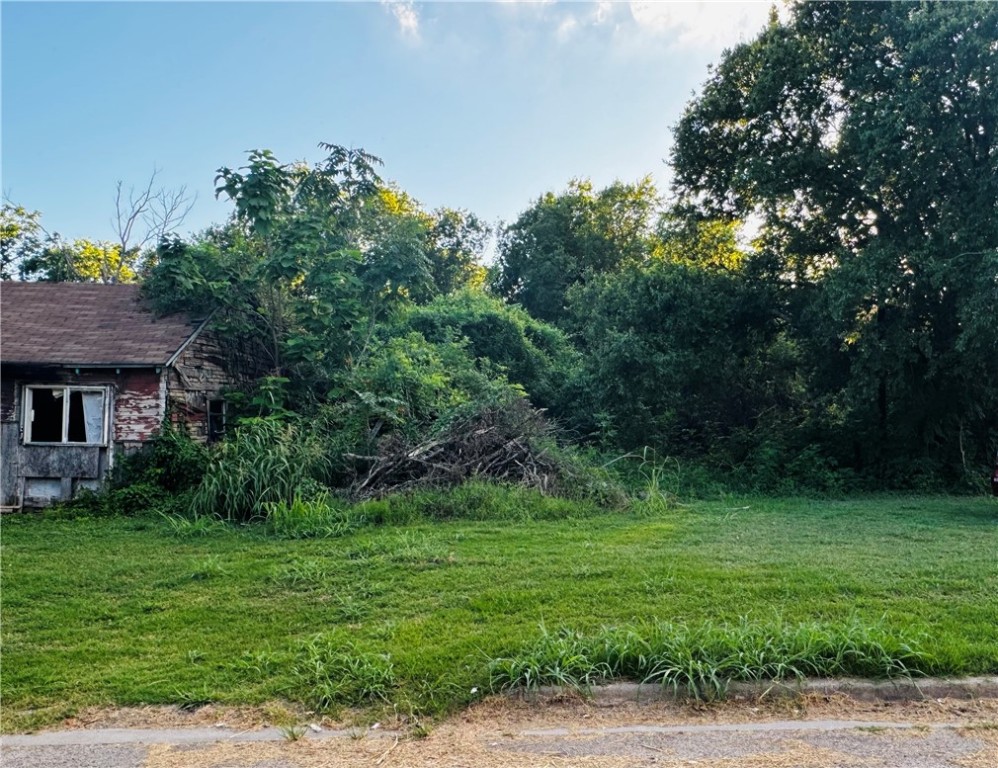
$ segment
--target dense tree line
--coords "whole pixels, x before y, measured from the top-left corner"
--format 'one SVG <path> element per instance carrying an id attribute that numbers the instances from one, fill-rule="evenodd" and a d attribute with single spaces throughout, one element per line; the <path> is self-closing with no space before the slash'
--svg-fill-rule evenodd
<path id="1" fill-rule="evenodd" d="M 305 412 L 340 436 L 342 452 L 369 450 L 384 434 L 423 432 L 459 407 L 528 398 L 575 440 L 617 453 L 647 447 L 709 466 L 761 488 L 792 476 L 805 485 L 853 484 L 864 487 L 955 486 L 978 474 L 998 446 L 998 8 L 988 3 L 813 3 L 793 4 L 785 21 L 775 16 L 759 37 L 726 52 L 675 128 L 673 189 L 663 195 L 648 178 L 598 189 L 585 179 L 539 197 L 515 221 L 498 227 L 495 264 L 482 264 L 490 229 L 471 213 L 454 209 L 428 210 L 380 177 L 378 157 L 324 143 L 327 158 L 314 165 L 282 164 L 268 151 L 252 152 L 245 168 L 218 170 L 217 193 L 235 204 L 230 221 L 192 238 L 165 237 L 143 260 L 131 253 L 127 275 L 141 279 L 160 309 L 214 310 L 216 325 L 259 351 L 272 373 L 241 401 L 248 411 Z M 5 278 L 18 263 L 24 277 L 97 280 L 114 260 L 114 246 L 45 242 L 35 214 L 5 205 L 3 224 Z"/>

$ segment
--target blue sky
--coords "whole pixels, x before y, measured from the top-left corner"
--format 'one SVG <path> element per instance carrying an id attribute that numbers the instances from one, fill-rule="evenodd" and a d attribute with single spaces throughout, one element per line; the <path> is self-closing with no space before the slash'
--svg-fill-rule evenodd
<path id="1" fill-rule="evenodd" d="M 511 220 L 542 192 L 562 189 L 572 177 L 589 177 L 598 185 L 650 175 L 665 189 L 671 127 L 724 48 L 755 35 L 767 19 L 770 3 L 524 3 L 303 2 L 23 3 L 2 2 L 2 188 L 8 200 L 41 211 L 44 227 L 68 237 L 110 238 L 115 184 L 142 186 L 156 167 L 164 187 L 186 186 L 199 197 L 180 233 L 225 220 L 231 205 L 214 199 L 213 180 L 217 167 L 242 165 L 246 149 L 269 148 L 283 161 L 320 159 L 319 140 L 363 148 L 386 161 L 382 173 L 430 208 L 441 205 L 468 208 L 489 221 Z"/>

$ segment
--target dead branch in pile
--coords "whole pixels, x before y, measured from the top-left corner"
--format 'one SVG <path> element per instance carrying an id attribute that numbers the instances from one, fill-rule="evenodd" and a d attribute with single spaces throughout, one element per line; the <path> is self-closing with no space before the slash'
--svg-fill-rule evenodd
<path id="1" fill-rule="evenodd" d="M 450 424 L 441 434 L 415 445 L 395 434 L 383 438 L 375 456 L 349 454 L 345 457 L 360 468 L 350 491 L 355 498 L 373 498 L 420 487 L 453 485 L 471 478 L 485 478 L 524 485 L 546 492 L 554 488 L 560 473 L 559 464 L 543 445 L 551 433 L 542 415 L 523 402 L 504 408 L 488 408 L 473 416 Z"/>

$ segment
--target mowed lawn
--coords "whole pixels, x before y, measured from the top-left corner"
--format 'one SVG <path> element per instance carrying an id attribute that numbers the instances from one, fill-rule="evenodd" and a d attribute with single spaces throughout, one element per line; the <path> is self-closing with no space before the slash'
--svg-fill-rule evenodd
<path id="1" fill-rule="evenodd" d="M 53 721 L 87 704 L 190 703 L 204 701 L 253 704 L 288 696 L 295 651 L 318 634 L 359 654 L 389 654 L 405 700 L 433 710 L 468 701 L 473 687 L 487 686 L 487 657 L 517 652 L 545 630 L 596 628 L 647 621 L 788 623 L 816 621 L 831 626 L 859 620 L 912 638 L 932 657 L 934 672 L 962 674 L 998 672 L 998 504 L 986 498 L 882 497 L 841 501 L 749 499 L 691 503 L 648 518 L 619 513 L 576 519 L 518 522 L 438 522 L 370 528 L 333 540 L 282 540 L 265 537 L 259 527 L 228 527 L 201 538 L 178 538 L 160 517 L 56 521 L 30 515 L 5 517 L 2 530 L 2 691 L 5 729 Z"/>

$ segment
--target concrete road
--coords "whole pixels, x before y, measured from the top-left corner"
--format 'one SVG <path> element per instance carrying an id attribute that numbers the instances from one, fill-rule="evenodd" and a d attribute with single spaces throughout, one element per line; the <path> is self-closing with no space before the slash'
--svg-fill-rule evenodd
<path id="1" fill-rule="evenodd" d="M 262 729 L 238 732 L 224 727 L 169 729 L 81 729 L 2 737 L 0 744 L 1 768 L 344 768 L 356 766 L 433 766 L 437 768 L 576 766 L 603 768 L 622 766 L 654 766 L 664 768 L 830 768 L 879 765 L 888 768 L 997 768 L 998 752 L 998 701 L 993 706 L 921 708 L 906 722 L 903 710 L 885 711 L 886 719 L 872 719 L 872 710 L 859 708 L 856 719 L 812 719 L 808 713 L 789 719 L 770 719 L 775 712 L 753 708 L 694 715 L 625 707 L 603 712 L 586 704 L 509 710 L 505 705 L 463 714 L 434 728 L 426 738 L 416 739 L 385 729 Z M 764 722 L 728 722 L 757 714 Z"/>

